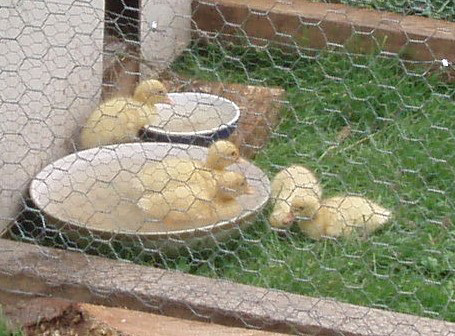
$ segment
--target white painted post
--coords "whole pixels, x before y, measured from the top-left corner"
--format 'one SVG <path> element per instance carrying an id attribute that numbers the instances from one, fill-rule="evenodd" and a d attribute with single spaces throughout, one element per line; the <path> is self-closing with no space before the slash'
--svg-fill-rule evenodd
<path id="1" fill-rule="evenodd" d="M 153 76 L 159 71 L 167 67 L 188 45 L 191 39 L 191 0 L 142 0 L 141 17 L 141 29 L 140 33 L 141 39 L 141 52 L 144 59 L 149 62 L 155 67 L 155 72 L 143 64 L 141 66 L 141 74 L 145 77 Z"/>
<path id="2" fill-rule="evenodd" d="M 87 116 L 98 102 L 101 90 L 104 17 L 104 0 L 81 1 L 77 0 L 23 0 L 17 1 L 5 0 L 0 7 L 0 190 L 0 234 L 17 215 L 20 208 L 21 199 L 27 189 L 29 182 L 42 167 L 71 151 L 81 126 Z"/>

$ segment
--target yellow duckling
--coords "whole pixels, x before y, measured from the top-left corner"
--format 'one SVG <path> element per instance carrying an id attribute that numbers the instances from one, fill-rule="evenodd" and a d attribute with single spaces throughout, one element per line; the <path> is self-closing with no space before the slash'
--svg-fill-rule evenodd
<path id="1" fill-rule="evenodd" d="M 222 172 L 228 166 L 238 161 L 240 157 L 239 150 L 232 142 L 225 140 L 218 140 L 209 147 L 207 156 L 205 164 L 204 163 L 205 168 L 214 170 L 217 173 Z"/>
<path id="2" fill-rule="evenodd" d="M 217 185 L 217 192 L 214 200 L 216 221 L 227 220 L 239 215 L 241 213 L 242 209 L 236 198 L 245 194 L 254 194 L 254 189 L 248 183 L 246 178 L 243 174 L 235 172 L 225 172 L 219 174 L 216 179 Z"/>
<path id="3" fill-rule="evenodd" d="M 133 96 L 134 99 L 150 106 L 154 106 L 154 105 L 159 103 L 174 104 L 172 100 L 167 94 L 167 90 L 163 84 L 159 81 L 154 79 L 151 79 L 140 82 L 135 89 Z"/>
<path id="4" fill-rule="evenodd" d="M 317 206 L 322 195 L 322 189 L 318 180 L 310 170 L 302 166 L 297 165 L 293 165 L 279 172 L 273 179 L 271 185 L 271 198 L 275 203 L 273 211 L 269 218 L 270 225 L 277 228 L 285 228 L 290 226 L 294 220 L 292 208 L 301 202 L 310 203 Z"/>
<path id="5" fill-rule="evenodd" d="M 298 200 L 294 205 L 294 215 L 298 217 L 303 216 L 299 220 L 298 224 L 301 230 L 311 238 L 317 240 L 323 237 L 334 237 L 347 236 L 358 230 L 367 235 L 372 233 L 391 219 L 392 212 L 368 199 L 356 196 L 338 196 L 323 200 L 319 205 Z"/>
<path id="6" fill-rule="evenodd" d="M 142 183 L 142 188 L 146 191 L 161 191 L 171 179 L 172 180 L 188 183 L 201 183 L 214 192 L 215 188 L 214 175 L 222 173 L 226 167 L 238 161 L 240 156 L 238 148 L 229 141 L 219 140 L 211 145 L 208 150 L 207 158 L 205 163 L 197 160 L 169 157 L 157 162 L 148 162 L 138 173 L 138 177 Z"/>
<path id="7" fill-rule="evenodd" d="M 121 143 L 138 140 L 138 131 L 143 127 L 153 122 L 156 116 L 155 103 L 172 103 L 163 84 L 156 80 L 148 80 L 140 83 L 137 87 L 132 98 L 122 97 L 118 97 L 107 100 L 97 107 L 89 117 L 81 133 L 80 140 L 80 148 L 85 149 L 104 145 Z"/>
<path id="8" fill-rule="evenodd" d="M 181 229 L 185 227 L 196 227 L 215 223 L 221 220 L 231 218 L 241 213 L 241 207 L 237 202 L 235 198 L 244 194 L 252 193 L 252 190 L 243 174 L 235 172 L 225 172 L 218 176 L 216 182 L 216 191 L 214 195 L 204 189 L 203 185 L 197 184 L 191 184 L 175 181 L 170 181 L 165 189 L 160 192 L 151 192 L 147 193 L 139 200 L 138 205 L 150 219 L 162 221 L 168 228 L 176 229 Z"/>
<path id="9" fill-rule="evenodd" d="M 138 206 L 143 210 L 146 215 L 154 220 L 158 220 L 167 223 L 182 214 L 191 214 L 192 219 L 196 220 L 207 215 L 202 212 L 198 213 L 199 212 L 194 213 L 192 209 L 200 207 L 202 211 L 201 204 L 209 203 L 211 198 L 201 186 L 196 184 L 188 184 L 176 181 L 169 181 L 164 189 L 158 192 L 154 191 L 145 193 L 138 201 Z"/>

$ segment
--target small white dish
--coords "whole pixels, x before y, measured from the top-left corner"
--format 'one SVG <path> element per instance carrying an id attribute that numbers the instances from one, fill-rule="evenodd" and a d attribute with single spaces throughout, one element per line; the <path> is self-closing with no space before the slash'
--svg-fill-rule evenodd
<path id="1" fill-rule="evenodd" d="M 228 138 L 236 128 L 240 115 L 240 108 L 233 102 L 219 96 L 204 93 L 193 92 L 169 93 L 175 105 L 161 104 L 155 104 L 158 114 L 157 122 L 144 130 L 141 136 L 146 140 L 161 142 L 168 142 L 192 144 L 207 146 L 214 141 Z"/>

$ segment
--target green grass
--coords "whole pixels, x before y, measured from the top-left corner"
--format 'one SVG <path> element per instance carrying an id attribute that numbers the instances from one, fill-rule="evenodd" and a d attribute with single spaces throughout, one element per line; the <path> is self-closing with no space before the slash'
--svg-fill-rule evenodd
<path id="1" fill-rule="evenodd" d="M 319 2 L 336 3 L 341 3 L 364 8 L 369 8 L 379 10 L 385 10 L 408 15 L 417 15 L 446 20 L 451 21 L 455 21 L 455 2 L 452 0 L 377 0 L 319 0 Z"/>
<path id="2" fill-rule="evenodd" d="M 216 252 L 205 252 L 162 262 L 162 266 L 180 269 L 187 272 L 313 296 L 333 297 L 347 302 L 455 321 L 455 219 L 454 215 L 455 189 L 455 118 L 455 86 L 441 82 L 437 74 L 423 78 L 420 67 L 405 70 L 399 59 L 384 59 L 375 54 L 368 56 L 356 56 L 325 52 L 311 56 L 288 54 L 279 50 L 246 48 L 238 46 L 195 45 L 174 63 L 173 70 L 181 74 L 201 79 L 285 87 L 289 104 L 283 110 L 284 119 L 265 150 L 254 161 L 272 177 L 280 167 L 295 163 L 301 163 L 312 169 L 320 176 L 326 195 L 349 192 L 360 193 L 392 209 L 395 217 L 388 226 L 367 240 L 357 237 L 335 241 L 312 242 L 294 228 L 286 238 L 268 229 L 265 213 L 241 238 L 221 245 Z M 336 141 L 337 135 L 346 126 L 350 126 L 351 134 L 339 147 L 318 161 L 322 154 Z"/>
<path id="3" fill-rule="evenodd" d="M 1 308 L 0 311 L 0 336 L 22 336 L 23 334 L 19 331 L 13 331 L 7 327 L 7 325 L 4 317 L 1 312 Z"/>
<path id="4" fill-rule="evenodd" d="M 455 118 L 455 84 L 445 84 L 435 75 L 423 77 L 421 67 L 405 68 L 400 59 L 383 59 L 377 54 L 358 56 L 326 51 L 313 55 L 288 53 L 272 48 L 258 50 L 251 47 L 195 44 L 173 64 L 173 72 L 200 79 L 284 87 L 288 102 L 282 110 L 283 119 L 266 148 L 256 157 L 255 162 L 271 177 L 282 167 L 298 162 L 314 170 L 320 178 L 326 195 L 351 192 L 363 194 L 394 211 L 394 218 L 385 228 L 366 240 L 361 237 L 314 242 L 293 228 L 286 237 L 271 231 L 267 223 L 268 208 L 240 238 L 219 244 L 218 248 L 173 258 L 156 258 L 142 248 L 126 247 L 114 240 L 110 246 L 102 246 L 95 242 L 83 247 L 84 251 L 197 274 L 316 297 L 331 297 L 350 303 L 455 321 L 455 206 Z M 352 134 L 336 149 L 319 159 L 336 140 L 339 133 L 349 125 Z M 55 245 L 58 237 L 50 237 L 49 244 Z"/>

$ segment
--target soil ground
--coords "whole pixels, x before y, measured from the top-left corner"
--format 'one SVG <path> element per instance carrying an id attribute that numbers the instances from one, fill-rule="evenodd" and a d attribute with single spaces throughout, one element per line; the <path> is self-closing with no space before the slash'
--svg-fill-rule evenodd
<path id="1" fill-rule="evenodd" d="M 0 305 L 12 328 L 22 330 L 24 336 L 180 336 L 185 329 L 185 336 L 202 336 L 207 335 L 228 336 L 278 336 L 283 334 L 218 325 L 204 322 L 187 320 L 125 309 L 101 306 L 74 302 L 56 298 L 33 297 L 27 298 L 20 297 L 20 300 L 15 295 L 0 293 Z"/>

